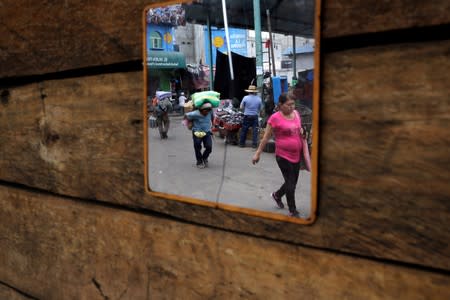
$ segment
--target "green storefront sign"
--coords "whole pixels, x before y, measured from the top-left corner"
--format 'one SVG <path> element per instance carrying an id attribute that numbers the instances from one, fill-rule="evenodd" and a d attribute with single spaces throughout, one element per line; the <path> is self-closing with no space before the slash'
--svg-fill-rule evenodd
<path id="1" fill-rule="evenodd" d="M 185 58 L 184 54 L 179 52 L 154 51 L 147 51 L 147 65 L 149 68 L 162 69 L 185 68 L 186 67 Z"/>

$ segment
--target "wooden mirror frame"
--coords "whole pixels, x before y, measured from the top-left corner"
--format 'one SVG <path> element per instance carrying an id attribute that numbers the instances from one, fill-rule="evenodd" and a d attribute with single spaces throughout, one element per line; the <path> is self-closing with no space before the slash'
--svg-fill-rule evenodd
<path id="1" fill-rule="evenodd" d="M 149 185 L 148 130 L 147 94 L 148 90 L 147 84 L 148 74 L 146 64 L 147 59 L 146 42 L 146 13 L 150 8 L 180 4 L 192 3 L 192 0 L 162 0 L 151 3 L 143 9 L 142 18 L 142 25 L 143 31 L 142 38 L 143 60 L 143 80 L 144 84 L 143 95 L 144 99 L 143 104 L 143 112 L 144 120 L 143 124 L 144 142 L 144 166 L 145 170 L 144 177 L 145 191 L 152 196 L 172 201 L 176 201 L 218 209 L 272 220 L 307 225 L 313 224 L 317 218 L 318 196 L 318 158 L 319 136 L 319 125 L 320 73 L 320 40 L 321 28 L 320 23 L 321 1 L 315 0 L 314 19 L 314 38 L 315 42 L 314 59 L 313 103 L 312 120 L 312 129 L 313 133 L 312 138 L 311 165 L 311 209 L 309 218 L 305 219 L 291 217 L 280 214 L 226 204 L 206 200 L 160 192 L 150 190 Z"/>

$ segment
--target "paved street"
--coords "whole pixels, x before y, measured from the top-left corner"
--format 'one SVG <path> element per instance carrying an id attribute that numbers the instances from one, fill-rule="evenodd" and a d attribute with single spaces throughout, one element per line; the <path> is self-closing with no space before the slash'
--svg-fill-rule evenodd
<path id="1" fill-rule="evenodd" d="M 209 159 L 209 168 L 199 169 L 195 166 L 195 159 L 192 141 L 192 133 L 181 124 L 182 116 L 171 116 L 171 122 L 167 140 L 161 140 L 157 129 L 149 128 L 149 185 L 152 190 L 216 202 L 286 215 L 288 212 L 287 208 L 280 210 L 276 206 L 270 195 L 274 191 L 282 184 L 282 175 L 276 163 L 274 154 L 262 152 L 260 163 L 254 165 L 250 162 L 254 152 L 250 146 L 252 141 L 247 140 L 247 148 L 242 148 L 225 144 L 224 140 L 217 136 L 213 139 L 213 151 Z M 296 204 L 302 218 L 308 218 L 310 211 L 310 196 L 311 192 L 309 172 L 301 170 L 296 192 Z M 287 207 L 285 197 L 283 201 Z"/>

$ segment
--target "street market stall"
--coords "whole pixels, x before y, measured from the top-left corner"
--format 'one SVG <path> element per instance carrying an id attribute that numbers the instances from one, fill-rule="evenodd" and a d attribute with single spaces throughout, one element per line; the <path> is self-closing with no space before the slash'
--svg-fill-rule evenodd
<path id="1" fill-rule="evenodd" d="M 243 117 L 244 117 L 243 113 L 232 107 L 231 100 L 222 100 L 219 108 L 215 111 L 214 118 L 214 126 L 219 134 L 219 136 L 226 139 L 226 143 L 236 145 L 238 144 L 238 133 L 242 125 Z"/>

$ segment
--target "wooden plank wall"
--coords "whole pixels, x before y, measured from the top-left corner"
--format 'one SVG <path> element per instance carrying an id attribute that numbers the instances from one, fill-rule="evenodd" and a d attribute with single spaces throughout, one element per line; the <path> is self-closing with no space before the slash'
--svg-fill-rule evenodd
<path id="1" fill-rule="evenodd" d="M 247 236 L 120 209 L 101 206 L 86 202 L 7 187 L 0 187 L 2 248 L 8 250 L 0 252 L 0 261 L 4 262 L 0 277 L 10 284 L 39 299 L 277 299 L 400 299 L 434 299 L 450 296 L 448 276 L 441 274 L 357 258 L 345 255 Z"/>
<path id="2" fill-rule="evenodd" d="M 323 41 L 321 90 L 319 175 L 319 218 L 312 227 L 288 224 L 150 197 L 144 191 L 142 110 L 143 76 L 141 69 L 141 15 L 143 7 L 151 1 L 74 1 L 66 2 L 42 1 L 34 3 L 7 0 L 2 2 L 0 12 L 0 127 L 0 241 L 0 294 L 3 298 L 74 299 L 118 298 L 127 299 L 221 298 L 281 299 L 303 294 L 306 298 L 343 299 L 444 299 L 449 298 L 450 238 L 449 114 L 450 94 L 448 87 L 450 41 L 438 30 L 449 23 L 449 1 L 322 1 Z M 439 38 L 406 40 L 402 37 L 419 30 Z M 383 33 L 391 37 L 387 42 L 382 40 Z"/>

